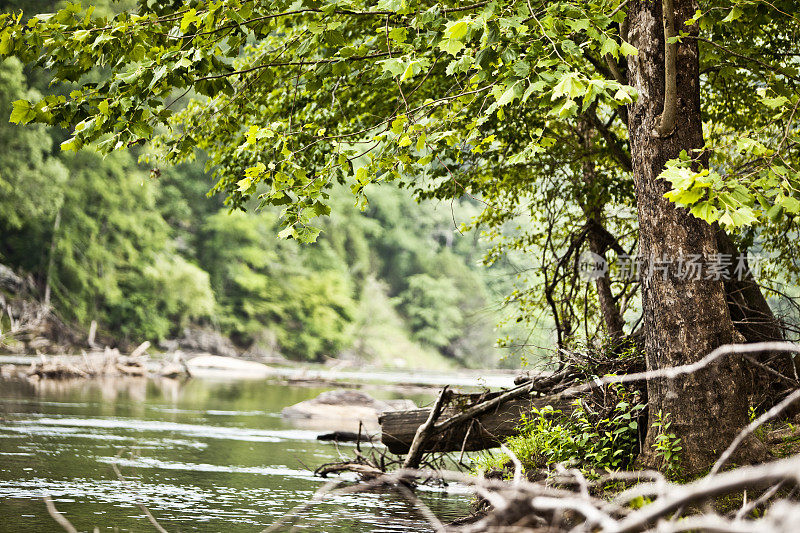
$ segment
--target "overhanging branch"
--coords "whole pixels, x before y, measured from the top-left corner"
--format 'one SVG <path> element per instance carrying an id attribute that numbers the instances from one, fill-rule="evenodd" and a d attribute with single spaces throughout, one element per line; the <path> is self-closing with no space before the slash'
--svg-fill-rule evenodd
<path id="1" fill-rule="evenodd" d="M 659 123 L 656 127 L 656 133 L 661 137 L 666 137 L 672 134 L 675 128 L 677 111 L 677 85 L 676 76 L 677 43 L 671 40 L 676 37 L 673 0 L 662 0 L 662 15 L 664 26 L 665 52 L 665 86 L 663 111 L 659 118 Z"/>

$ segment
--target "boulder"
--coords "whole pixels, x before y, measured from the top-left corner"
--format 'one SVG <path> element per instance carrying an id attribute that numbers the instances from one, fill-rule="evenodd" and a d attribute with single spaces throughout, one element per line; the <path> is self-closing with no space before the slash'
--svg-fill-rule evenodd
<path id="1" fill-rule="evenodd" d="M 186 362 L 188 368 L 192 375 L 200 376 L 198 375 L 221 373 L 235 377 L 255 379 L 262 379 L 266 377 L 275 375 L 274 370 L 268 366 L 261 363 L 234 358 L 206 354 L 194 357 Z"/>
<path id="2" fill-rule="evenodd" d="M 378 400 L 361 391 L 351 390 L 335 390 L 322 393 L 316 398 L 297 403 L 282 410 L 282 417 L 297 421 L 301 421 L 308 425 L 320 428 L 338 429 L 345 428 L 358 428 L 359 422 L 369 428 L 378 428 L 378 416 L 383 412 L 399 410 L 415 409 L 416 405 L 410 400 Z"/>
<path id="3" fill-rule="evenodd" d="M 167 344 L 172 345 L 177 344 L 175 348 L 179 348 L 187 351 L 202 352 L 227 357 L 235 357 L 239 355 L 231 340 L 214 329 L 198 327 L 186 327 L 183 332 L 183 337 L 172 343 Z"/>
<path id="4" fill-rule="evenodd" d="M 20 292 L 24 287 L 25 281 L 12 270 L 8 267 L 0 263 L 0 288 L 4 288 L 14 293 Z"/>

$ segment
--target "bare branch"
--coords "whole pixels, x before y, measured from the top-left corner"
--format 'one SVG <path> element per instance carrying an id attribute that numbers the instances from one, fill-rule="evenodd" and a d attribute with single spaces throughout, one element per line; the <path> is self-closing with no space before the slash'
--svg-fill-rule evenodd
<path id="1" fill-rule="evenodd" d="M 57 510 L 50 496 L 45 494 L 44 498 L 45 504 L 49 514 L 62 528 L 69 533 L 78 533 L 78 531 L 69 521 L 64 515 Z"/>

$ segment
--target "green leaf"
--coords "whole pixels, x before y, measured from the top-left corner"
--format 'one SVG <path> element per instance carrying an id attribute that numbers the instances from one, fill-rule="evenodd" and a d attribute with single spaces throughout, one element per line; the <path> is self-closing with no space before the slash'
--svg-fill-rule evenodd
<path id="1" fill-rule="evenodd" d="M 426 142 L 426 134 L 423 132 L 419 137 L 417 140 L 416 146 L 415 147 L 418 152 L 420 152 L 425 148 Z"/>
<path id="2" fill-rule="evenodd" d="M 620 54 L 627 56 L 634 56 L 638 55 L 638 50 L 633 46 L 626 41 L 622 40 L 620 47 Z"/>
<path id="3" fill-rule="evenodd" d="M 331 207 L 318 201 L 316 201 L 313 206 L 313 210 L 316 216 L 325 216 L 330 215 L 331 211 Z"/>
<path id="4" fill-rule="evenodd" d="M 800 213 L 800 202 L 797 198 L 790 196 L 785 196 L 780 198 L 780 206 L 789 213 L 794 214 Z"/>
<path id="5" fill-rule="evenodd" d="M 11 29 L 7 27 L 0 35 L 0 55 L 5 56 L 9 55 L 13 51 L 13 46 L 11 36 Z"/>
<path id="6" fill-rule="evenodd" d="M 704 190 L 695 188 L 685 191 L 669 191 L 664 196 L 669 200 L 676 203 L 686 205 L 691 205 L 698 201 L 704 195 Z"/>
<path id="7" fill-rule="evenodd" d="M 446 30 L 449 39 L 456 40 L 462 40 L 466 35 L 469 29 L 469 25 L 467 20 L 460 20 L 449 24 Z"/>
<path id="8" fill-rule="evenodd" d="M 778 108 L 783 106 L 789 102 L 789 99 L 784 96 L 773 97 L 761 97 L 762 104 L 763 103 L 772 109 Z"/>
<path id="9" fill-rule="evenodd" d="M 30 103 L 28 101 L 20 99 L 13 102 L 13 109 L 10 118 L 10 122 L 17 124 L 26 124 L 35 118 L 36 114 Z"/>
<path id="10" fill-rule="evenodd" d="M 195 8 L 191 8 L 182 17 L 180 25 L 180 29 L 182 33 L 186 33 L 190 25 L 196 22 L 201 19 L 197 16 L 197 12 Z"/>
<path id="11" fill-rule="evenodd" d="M 252 183 L 252 178 L 247 177 L 242 179 L 237 182 L 237 190 L 241 192 L 245 192 L 251 187 Z"/>
<path id="12" fill-rule="evenodd" d="M 411 78 L 416 74 L 415 69 L 419 70 L 419 62 L 412 62 L 408 64 L 408 65 L 400 78 L 400 81 L 404 81 Z"/>
<path id="13" fill-rule="evenodd" d="M 619 51 L 619 46 L 614 39 L 606 38 L 603 42 L 600 53 L 602 57 L 603 56 L 610 55 L 614 57 L 618 57 Z"/>
<path id="14" fill-rule="evenodd" d="M 622 87 L 614 94 L 613 98 L 618 104 L 625 105 L 632 103 L 634 101 L 635 91 L 633 88 L 627 87 Z"/>
<path id="15" fill-rule="evenodd" d="M 448 76 L 452 75 L 456 73 L 467 73 L 473 64 L 475 59 L 470 55 L 465 54 L 461 58 L 450 61 L 446 69 L 446 73 Z"/>
<path id="16" fill-rule="evenodd" d="M 771 221 L 776 222 L 779 218 L 782 212 L 782 206 L 777 204 L 770 207 L 767 211 L 767 216 Z"/>
<path id="17" fill-rule="evenodd" d="M 397 42 L 405 42 L 407 38 L 408 29 L 404 27 L 393 28 L 393 29 L 389 31 L 389 38 Z"/>
<path id="18" fill-rule="evenodd" d="M 380 0 L 377 6 L 377 10 L 382 11 L 390 11 L 397 12 L 403 9 L 404 0 Z"/>
<path id="19" fill-rule="evenodd" d="M 519 97 L 518 91 L 519 81 L 512 86 L 507 88 L 497 100 L 497 105 L 502 106 L 506 105 L 512 102 L 514 99 Z"/>
<path id="20" fill-rule="evenodd" d="M 400 115 L 392 121 L 391 126 L 391 131 L 398 135 L 404 130 L 405 125 L 408 121 L 407 115 Z"/>
<path id="21" fill-rule="evenodd" d="M 439 49 L 455 57 L 464 47 L 463 43 L 461 41 L 453 39 L 442 39 L 437 46 Z"/>
<path id="22" fill-rule="evenodd" d="M 63 151 L 75 151 L 77 152 L 80 148 L 80 142 L 77 138 L 73 137 L 63 142 L 60 145 L 60 149 Z"/>
<path id="23" fill-rule="evenodd" d="M 126 83 L 132 83 L 141 76 L 144 71 L 139 65 L 134 64 L 126 71 L 117 74 L 117 78 Z"/>
<path id="24" fill-rule="evenodd" d="M 393 77 L 397 77 L 405 71 L 408 66 L 398 58 L 391 58 L 393 59 L 384 60 L 379 62 L 385 72 L 389 72 Z"/>
<path id="25" fill-rule="evenodd" d="M 723 23 L 727 23 L 732 22 L 739 19 L 743 14 L 742 9 L 737 6 L 734 6 L 727 16 L 722 20 Z"/>
<path id="26" fill-rule="evenodd" d="M 563 118 L 574 115 L 578 107 L 574 100 L 568 99 L 562 106 L 558 111 L 558 117 Z"/>
<path id="27" fill-rule="evenodd" d="M 343 47 L 346 43 L 343 34 L 337 30 L 331 30 L 323 32 L 323 37 L 328 44 L 335 47 Z"/>
<path id="28" fill-rule="evenodd" d="M 755 216 L 755 212 L 751 208 L 747 207 L 743 207 L 731 212 L 731 216 L 733 223 L 736 227 L 750 225 L 757 222 L 757 218 Z"/>
<path id="29" fill-rule="evenodd" d="M 265 163 L 259 162 L 255 165 L 245 169 L 245 175 L 250 178 L 255 178 L 266 172 L 267 169 Z"/>
<path id="30" fill-rule="evenodd" d="M 295 233 L 295 229 L 293 226 L 289 226 L 284 229 L 278 233 L 278 237 L 282 239 L 288 239 L 295 236 L 296 232 Z"/>

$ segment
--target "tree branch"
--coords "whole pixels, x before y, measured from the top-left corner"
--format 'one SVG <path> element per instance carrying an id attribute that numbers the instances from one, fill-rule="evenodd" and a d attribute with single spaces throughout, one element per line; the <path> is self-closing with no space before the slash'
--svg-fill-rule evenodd
<path id="1" fill-rule="evenodd" d="M 661 137 L 666 137 L 672 134 L 675 128 L 677 112 L 677 74 L 676 70 L 677 50 L 677 43 L 669 41 L 676 36 L 675 27 L 675 17 L 673 0 L 662 0 L 662 15 L 664 26 L 665 54 L 665 80 L 664 103 L 662 113 L 659 118 L 659 123 L 656 127 L 656 133 Z"/>

